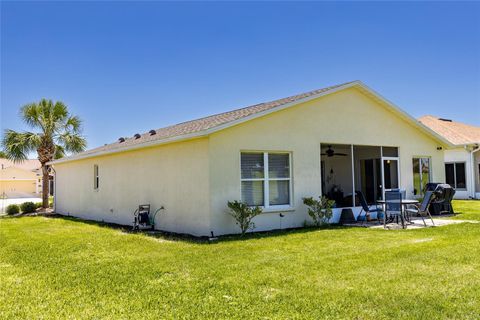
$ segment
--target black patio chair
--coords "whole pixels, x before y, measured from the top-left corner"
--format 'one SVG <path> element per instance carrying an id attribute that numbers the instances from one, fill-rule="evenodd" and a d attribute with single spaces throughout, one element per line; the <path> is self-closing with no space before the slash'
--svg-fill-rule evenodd
<path id="1" fill-rule="evenodd" d="M 430 212 L 436 214 L 441 214 L 445 213 L 450 214 L 455 214 L 451 203 L 453 199 L 455 193 L 455 189 L 448 184 L 438 184 L 435 190 L 434 189 L 435 198 L 432 202 L 430 208 Z"/>
<path id="2" fill-rule="evenodd" d="M 394 220 L 398 224 L 400 219 L 400 221 L 403 229 L 406 227 L 404 215 L 402 211 L 402 194 L 399 192 L 386 191 L 385 194 L 385 211 L 384 228 L 386 228 L 386 221 L 393 222 Z"/>
<path id="3" fill-rule="evenodd" d="M 396 189 L 392 189 L 388 191 L 395 192 L 400 192 L 402 196 L 402 199 L 406 199 L 406 189 L 394 188 Z"/>
<path id="4" fill-rule="evenodd" d="M 363 222 L 369 221 L 368 218 L 372 212 L 377 214 L 377 219 L 380 223 L 380 219 L 385 219 L 385 215 L 382 208 L 378 207 L 378 205 L 373 209 L 370 208 L 363 193 L 360 191 L 356 191 L 356 194 L 359 200 L 362 207 L 362 208 L 357 218 L 357 221 L 361 221 L 363 226 Z"/>
<path id="5" fill-rule="evenodd" d="M 410 214 L 415 214 L 421 217 L 425 226 L 427 226 L 426 222 L 425 221 L 424 216 L 428 216 L 431 220 L 432 221 L 432 225 L 435 226 L 435 224 L 431 215 L 429 211 L 429 207 L 435 197 L 435 195 L 433 191 L 427 191 L 423 199 L 422 203 L 418 204 L 412 204 L 413 208 L 408 208 L 407 207 L 406 212 Z"/>
<path id="6" fill-rule="evenodd" d="M 434 182 L 428 182 L 430 183 L 426 183 L 423 189 L 423 194 L 424 194 L 428 191 L 435 191 L 435 190 L 439 184 L 441 184 L 442 183 Z"/>

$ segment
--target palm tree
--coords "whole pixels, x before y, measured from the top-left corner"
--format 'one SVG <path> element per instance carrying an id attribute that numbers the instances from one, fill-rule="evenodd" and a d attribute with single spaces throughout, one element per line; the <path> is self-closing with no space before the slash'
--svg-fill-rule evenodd
<path id="1" fill-rule="evenodd" d="M 15 162 L 21 162 L 27 159 L 29 153 L 36 151 L 42 167 L 42 173 L 43 177 L 42 186 L 42 200 L 43 208 L 48 208 L 48 197 L 49 167 L 47 162 L 63 157 L 66 152 L 76 153 L 85 150 L 86 146 L 86 140 L 81 134 L 81 121 L 79 117 L 70 114 L 66 105 L 62 102 L 43 99 L 38 103 L 33 103 L 23 106 L 20 111 L 20 116 L 25 123 L 38 132 L 18 132 L 9 129 L 5 130 L 4 137 L 2 141 L 3 150 L 7 158 Z"/>

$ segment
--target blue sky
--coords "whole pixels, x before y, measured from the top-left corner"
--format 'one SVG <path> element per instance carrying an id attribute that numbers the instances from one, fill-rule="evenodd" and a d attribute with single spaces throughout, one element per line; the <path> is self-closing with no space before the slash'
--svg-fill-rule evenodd
<path id="1" fill-rule="evenodd" d="M 63 101 L 84 120 L 84 132 L 91 147 L 114 141 L 119 137 L 261 102 L 275 99 L 330 85 L 359 79 L 416 117 L 426 114 L 433 114 L 480 126 L 480 3 L 467 2 L 379 3 L 342 2 L 312 3 L 249 3 L 73 2 L 1 2 L 1 128 L 25 129 L 18 117 L 18 109 L 23 105 L 44 97 Z"/>

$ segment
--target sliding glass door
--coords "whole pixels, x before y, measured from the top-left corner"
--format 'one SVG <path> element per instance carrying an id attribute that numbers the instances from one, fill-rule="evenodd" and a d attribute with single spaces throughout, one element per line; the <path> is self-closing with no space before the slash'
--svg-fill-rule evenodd
<path id="1" fill-rule="evenodd" d="M 383 196 L 386 191 L 390 191 L 393 189 L 399 189 L 399 178 L 400 174 L 399 167 L 399 157 L 382 157 L 381 167 L 382 173 L 382 190 Z"/>

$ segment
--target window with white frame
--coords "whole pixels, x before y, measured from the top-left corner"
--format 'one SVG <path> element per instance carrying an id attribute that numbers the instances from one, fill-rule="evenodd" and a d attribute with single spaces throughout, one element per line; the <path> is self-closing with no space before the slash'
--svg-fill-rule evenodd
<path id="1" fill-rule="evenodd" d="M 445 163 L 445 165 L 446 183 L 457 189 L 466 189 L 466 181 L 465 162 L 455 162 L 453 163 Z"/>
<path id="2" fill-rule="evenodd" d="M 99 170 L 98 165 L 94 165 L 94 188 L 96 191 L 99 187 Z"/>
<path id="3" fill-rule="evenodd" d="M 241 152 L 241 196 L 243 201 L 252 206 L 262 206 L 266 208 L 280 206 L 290 206 L 292 202 L 291 181 L 291 154 L 286 152 L 282 153 L 254 152 Z"/>

